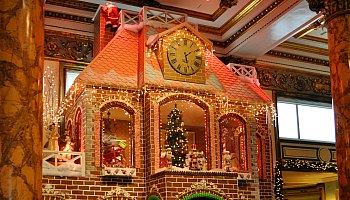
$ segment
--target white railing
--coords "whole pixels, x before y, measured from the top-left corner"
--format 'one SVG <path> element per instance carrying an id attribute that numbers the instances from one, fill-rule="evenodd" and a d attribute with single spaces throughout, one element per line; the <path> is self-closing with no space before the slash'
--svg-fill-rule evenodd
<path id="1" fill-rule="evenodd" d="M 43 163 L 42 165 L 43 175 L 60 176 L 79 176 L 77 177 L 85 176 L 85 153 L 83 152 L 73 152 L 57 151 L 43 150 Z"/>
<path id="2" fill-rule="evenodd" d="M 238 76 L 244 79 L 245 81 L 254 83 L 260 86 L 260 84 L 257 76 L 257 72 L 255 68 L 255 67 L 244 65 L 232 63 L 229 63 L 227 66 L 228 68 Z"/>
<path id="3" fill-rule="evenodd" d="M 121 27 L 124 27 L 126 24 L 131 25 L 139 24 L 141 20 L 140 17 L 139 13 L 131 11 L 123 10 L 122 9 L 119 13 L 119 23 Z"/>
<path id="4" fill-rule="evenodd" d="M 171 11 L 155 8 L 144 6 L 140 12 L 142 18 L 141 18 L 145 25 L 150 25 L 153 23 L 159 23 L 165 25 L 175 25 L 180 24 L 187 21 L 187 14 Z"/>

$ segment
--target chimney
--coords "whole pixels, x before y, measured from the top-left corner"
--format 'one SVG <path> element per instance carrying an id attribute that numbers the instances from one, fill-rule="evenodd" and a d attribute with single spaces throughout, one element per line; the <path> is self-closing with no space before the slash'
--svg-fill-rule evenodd
<path id="1" fill-rule="evenodd" d="M 103 11 L 102 6 L 101 4 L 95 15 L 94 20 L 94 38 L 93 55 L 94 59 L 99 53 L 111 40 L 114 36 L 116 32 L 111 28 L 106 28 L 106 22 L 107 12 Z"/>

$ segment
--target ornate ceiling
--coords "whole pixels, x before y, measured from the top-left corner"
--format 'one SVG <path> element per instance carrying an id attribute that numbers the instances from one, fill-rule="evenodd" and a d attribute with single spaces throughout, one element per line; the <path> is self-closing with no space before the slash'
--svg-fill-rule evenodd
<path id="1" fill-rule="evenodd" d="M 112 1 L 121 9 L 136 11 L 139 12 L 143 5 L 152 5 L 164 9 L 170 10 L 187 14 L 189 22 L 198 23 L 198 30 L 213 42 L 216 55 L 220 57 L 232 56 L 237 57 L 256 60 L 256 64 L 288 68 L 325 74 L 329 73 L 328 61 L 327 38 L 326 28 L 322 28 L 322 17 L 309 10 L 308 3 L 304 0 L 241 0 L 235 1 L 221 0 L 198 0 L 194 1 L 182 0 L 160 0 L 156 1 L 152 0 L 122 0 L 118 1 L 114 0 Z M 45 11 L 45 24 L 46 30 L 70 33 L 89 37 L 93 37 L 93 21 L 92 21 L 99 4 L 106 4 L 106 0 L 46 0 Z"/>

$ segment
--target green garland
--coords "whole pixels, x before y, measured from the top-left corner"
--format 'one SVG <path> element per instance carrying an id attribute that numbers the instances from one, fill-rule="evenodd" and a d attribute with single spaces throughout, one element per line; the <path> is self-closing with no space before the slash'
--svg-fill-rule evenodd
<path id="1" fill-rule="evenodd" d="M 275 185 L 274 189 L 275 193 L 275 199 L 278 200 L 283 200 L 283 183 L 282 172 L 282 168 L 281 161 L 277 161 L 275 168 Z"/>
<path id="2" fill-rule="evenodd" d="M 289 160 L 285 160 L 282 167 L 281 161 L 277 161 L 275 168 L 275 186 L 274 191 L 275 189 L 276 200 L 282 200 L 283 198 L 283 186 L 282 169 L 288 169 L 298 171 L 302 170 L 313 171 L 319 171 L 336 172 L 338 171 L 337 164 L 335 163 L 326 162 L 318 161 L 313 161 L 301 160 L 297 159 L 295 160 L 291 159 Z"/>
<path id="3" fill-rule="evenodd" d="M 215 200 L 224 200 L 224 199 L 216 195 L 208 193 L 202 192 L 200 193 L 192 194 L 182 199 L 185 200 L 189 200 L 197 198 L 199 198 L 203 197 Z"/>
<path id="4" fill-rule="evenodd" d="M 160 198 L 156 195 L 152 195 L 148 197 L 148 200 L 160 200 Z"/>
<path id="5" fill-rule="evenodd" d="M 325 162 L 319 161 L 315 161 L 297 160 L 299 159 L 294 160 L 290 159 L 292 160 L 285 160 L 283 166 L 283 168 L 287 169 L 300 170 L 306 170 L 319 171 L 336 172 L 338 171 L 337 164 L 335 163 Z"/>

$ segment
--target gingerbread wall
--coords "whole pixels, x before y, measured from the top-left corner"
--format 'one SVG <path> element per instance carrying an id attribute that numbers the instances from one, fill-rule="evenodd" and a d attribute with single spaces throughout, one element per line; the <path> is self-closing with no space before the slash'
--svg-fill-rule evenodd
<path id="1" fill-rule="evenodd" d="M 167 81 L 163 76 L 159 76 L 160 70 L 151 66 L 158 60 L 152 60 L 144 44 L 153 28 L 146 27 L 137 33 L 120 32 L 118 44 L 129 45 L 121 40 L 132 40 L 136 37 L 138 41 L 128 41 L 132 44 L 130 48 L 136 46 L 140 49 L 130 53 L 137 53 L 137 80 L 131 77 L 120 77 L 130 82 L 119 86 L 96 84 L 85 85 L 85 90 L 70 109 L 66 110 L 66 119 L 74 119 L 74 114 L 79 107 L 83 113 L 82 134 L 82 149 L 85 153 L 85 177 L 72 177 L 44 176 L 43 185 L 52 185 L 55 190 L 65 192 L 74 199 L 96 199 L 105 195 L 117 187 L 121 188 L 137 199 L 145 199 L 155 189 L 162 199 L 177 199 L 175 195 L 196 193 L 200 191 L 190 191 L 193 185 L 204 184 L 207 191 L 214 191 L 217 186 L 218 195 L 226 199 L 272 199 L 272 182 L 271 143 L 266 123 L 266 111 L 261 108 L 266 102 L 227 99 L 221 79 L 216 78 L 209 83 L 215 85 L 218 91 L 207 91 L 204 84 L 180 82 L 182 87 L 175 81 L 171 81 L 165 86 L 161 84 Z M 192 102 L 202 108 L 206 114 L 205 128 L 198 130 L 205 137 L 201 140 L 196 139 L 197 149 L 205 150 L 207 161 L 208 171 L 189 171 L 165 169 L 160 166 L 161 147 L 160 136 L 161 129 L 160 118 L 160 107 L 164 104 L 176 100 L 183 100 Z M 103 174 L 101 147 L 102 128 L 101 113 L 113 105 L 131 111 L 133 120 L 131 132 L 134 144 L 132 152 L 136 175 L 132 176 L 108 175 Z M 243 171 L 227 172 L 222 169 L 222 158 L 219 119 L 228 114 L 233 114 L 241 117 L 244 121 L 246 129 L 246 157 L 247 169 Z M 96 55 L 107 43 L 109 35 L 104 28 L 102 14 L 100 13 L 95 20 L 96 36 Z M 257 160 L 257 147 L 256 136 L 257 132 L 264 137 L 262 145 L 263 155 L 262 164 L 263 176 L 259 178 Z M 102 64 L 103 60 L 108 64 L 108 55 L 98 56 Z M 254 89 L 249 91 L 254 96 L 250 100 L 259 96 Z M 101 77 L 106 78 L 108 69 L 103 68 L 104 72 Z M 242 89 L 236 96 L 240 98 L 244 97 Z M 238 83 L 238 87 L 249 88 L 243 83 Z M 118 55 L 123 55 L 123 49 L 117 49 Z M 123 70 L 129 70 L 122 68 L 118 72 L 123 76 Z M 107 76 L 113 81 L 119 77 Z M 130 63 L 129 58 L 123 58 L 125 62 Z M 220 64 L 214 63 L 216 67 L 220 69 Z M 215 57 L 215 62 L 220 62 Z M 231 80 L 226 79 L 226 84 Z M 223 74 L 227 71 L 219 71 Z M 213 77 L 215 72 L 211 72 Z M 259 116 L 255 113 L 259 111 Z"/>

